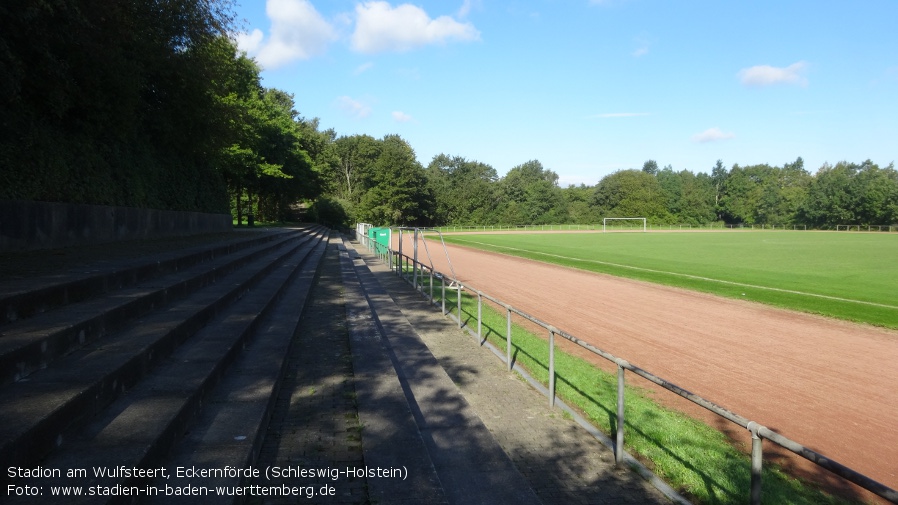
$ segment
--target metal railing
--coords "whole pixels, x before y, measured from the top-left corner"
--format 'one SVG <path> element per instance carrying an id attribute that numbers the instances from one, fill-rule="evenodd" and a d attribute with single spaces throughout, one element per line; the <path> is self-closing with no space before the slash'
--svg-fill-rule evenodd
<path id="1" fill-rule="evenodd" d="M 510 371 L 513 367 L 512 346 L 512 313 L 517 315 L 541 327 L 548 332 L 549 357 L 548 370 L 549 377 L 547 394 L 550 407 L 555 407 L 555 337 L 559 336 L 617 365 L 617 404 L 614 455 L 617 465 L 623 461 L 624 451 L 624 400 L 625 372 L 629 371 L 722 417 L 748 430 L 752 438 L 751 463 L 751 504 L 756 505 L 761 503 L 761 477 L 763 457 L 763 439 L 768 440 L 805 459 L 893 503 L 898 504 L 898 491 L 893 489 L 771 430 L 755 421 L 748 419 L 584 341 L 538 318 L 453 278 L 454 284 L 453 290 L 458 290 L 457 303 L 457 320 L 459 329 L 463 327 L 462 314 L 462 289 L 477 296 L 477 338 L 483 342 L 483 299 L 489 300 L 506 311 L 506 362 Z M 375 244 L 374 252 L 399 275 L 429 297 L 430 302 L 434 303 L 434 279 L 439 280 L 441 285 L 441 310 L 443 315 L 453 317 L 446 307 L 447 282 L 441 282 L 448 277 L 429 266 L 419 262 L 408 256 Z M 360 242 L 370 249 L 368 239 L 359 237 Z M 425 280 L 428 280 L 428 290 L 425 294 Z"/>

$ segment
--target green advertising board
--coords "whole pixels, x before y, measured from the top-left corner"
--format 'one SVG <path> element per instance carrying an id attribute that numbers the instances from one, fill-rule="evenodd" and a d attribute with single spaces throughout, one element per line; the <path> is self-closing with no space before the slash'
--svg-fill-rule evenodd
<path id="1" fill-rule="evenodd" d="M 383 253 L 389 250 L 391 241 L 391 228 L 375 228 L 373 227 L 368 230 L 368 236 L 377 253 Z"/>

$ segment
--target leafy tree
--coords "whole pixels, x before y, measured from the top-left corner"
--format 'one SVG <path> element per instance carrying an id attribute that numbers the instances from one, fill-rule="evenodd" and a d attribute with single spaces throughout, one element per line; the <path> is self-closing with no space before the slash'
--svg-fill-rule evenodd
<path id="1" fill-rule="evenodd" d="M 560 190 L 557 185 L 558 175 L 554 172 L 544 168 L 538 160 L 531 160 L 510 170 L 498 183 L 498 199 L 497 214 L 504 224 L 537 224 L 557 222 L 562 222 L 566 216 L 566 211 Z"/>
<path id="2" fill-rule="evenodd" d="M 383 138 L 380 153 L 372 168 L 369 178 L 371 186 L 362 197 L 357 210 L 359 218 L 364 221 L 380 225 L 409 225 L 424 226 L 431 222 L 434 204 L 433 195 L 428 187 L 425 172 L 416 159 L 414 151 L 409 144 L 398 135 L 388 135 Z"/>
<path id="3" fill-rule="evenodd" d="M 680 173 L 674 172 L 671 166 L 669 165 L 662 170 L 654 174 L 657 178 L 660 186 L 665 196 L 665 204 L 668 211 L 672 216 L 676 216 L 680 215 L 684 205 L 683 198 L 683 179 Z M 643 167 L 643 172 L 648 173 L 645 169 Z"/>
<path id="4" fill-rule="evenodd" d="M 593 195 L 592 204 L 600 215 L 604 217 L 645 217 L 654 222 L 669 222 L 671 217 L 666 207 L 666 197 L 657 178 L 645 172 L 637 170 L 622 170 L 604 177 L 597 186 Z"/>
<path id="5" fill-rule="evenodd" d="M 368 135 L 339 136 L 330 146 L 329 155 L 333 161 L 331 165 L 329 179 L 335 195 L 346 200 L 356 202 L 361 198 L 362 192 L 370 186 L 373 172 L 373 166 L 380 155 L 382 146 L 380 142 Z"/>
<path id="6" fill-rule="evenodd" d="M 809 187 L 807 199 L 801 209 L 801 214 L 804 220 L 814 227 L 825 228 L 833 228 L 839 224 L 848 224 L 856 222 L 852 199 L 849 188 L 852 180 L 857 171 L 857 166 L 840 161 L 836 166 L 825 164 L 819 169 Z"/>
<path id="7" fill-rule="evenodd" d="M 221 64 L 218 40 L 234 30 L 230 2 L 183 0 L 179 1 L 85 2 L 75 0 L 11 1 L 0 4 L 0 98 L 4 112 L 0 121 L 0 197 L 216 211 L 228 210 L 224 183 L 214 166 L 213 153 L 226 145 L 218 135 L 223 118 L 215 106 L 214 91 Z"/>
<path id="8" fill-rule="evenodd" d="M 479 162 L 467 160 L 459 156 L 450 157 L 444 154 L 436 155 L 427 168 L 428 182 L 435 199 L 434 222 L 438 224 L 473 225 L 486 223 L 493 210 L 494 198 L 494 185 L 497 179 L 497 172 L 490 166 Z"/>
<path id="9" fill-rule="evenodd" d="M 562 197 L 568 212 L 566 222 L 576 224 L 593 224 L 600 220 L 601 218 L 590 204 L 595 188 L 584 184 L 577 186 L 571 185 L 561 191 Z"/>
<path id="10" fill-rule="evenodd" d="M 883 170 L 867 159 L 858 169 L 849 187 L 855 210 L 855 224 L 869 225 L 890 224 L 898 221 L 898 217 L 895 213 L 895 209 L 898 204 L 898 175 L 891 164 Z"/>
<path id="11" fill-rule="evenodd" d="M 712 169 L 711 175 L 711 179 L 714 189 L 714 205 L 718 220 L 722 219 L 722 209 L 720 203 L 720 199 L 724 189 L 724 185 L 729 173 L 723 165 L 722 160 L 718 159 L 715 165 Z"/>
<path id="12" fill-rule="evenodd" d="M 682 190 L 679 210 L 675 219 L 681 224 L 702 225 L 712 222 L 716 219 L 716 207 L 714 203 L 715 191 L 713 180 L 709 175 L 704 173 L 694 174 L 689 171 L 684 170 L 679 173 Z"/>
<path id="13" fill-rule="evenodd" d="M 650 159 L 645 162 L 642 168 L 642 171 L 651 175 L 657 175 L 659 171 L 657 162 Z"/>

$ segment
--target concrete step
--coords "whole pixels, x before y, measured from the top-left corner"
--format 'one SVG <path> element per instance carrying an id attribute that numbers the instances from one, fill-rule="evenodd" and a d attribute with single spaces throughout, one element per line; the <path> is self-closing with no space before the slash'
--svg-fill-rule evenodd
<path id="1" fill-rule="evenodd" d="M 173 474 L 175 470 L 167 456 L 171 453 L 180 454 L 179 444 L 187 444 L 186 451 L 202 450 L 204 438 L 209 444 L 208 451 L 220 458 L 223 451 L 239 455 L 237 460 L 223 458 L 222 465 L 202 468 L 220 468 L 240 462 L 239 454 L 243 453 L 244 460 L 252 458 L 266 415 L 273 385 L 280 373 L 280 365 L 299 316 L 296 305 L 307 291 L 326 243 L 317 241 L 292 253 L 237 303 L 218 316 L 165 359 L 140 382 L 96 417 L 70 433 L 66 441 L 40 464 L 47 468 L 144 468 L 165 468 Z M 147 501 L 146 487 L 152 479 L 126 474 L 99 477 L 91 471 L 83 478 L 30 479 L 29 484 L 48 490 L 53 485 L 80 486 L 84 489 L 140 489 L 139 501 Z M 102 496 L 67 499 L 65 503 L 90 503 L 131 502 L 131 498 Z M 173 485 L 178 481 L 165 479 L 159 486 Z M 235 400 L 221 404 L 212 400 L 224 398 Z M 215 444 L 215 438 L 231 444 Z M 230 366 L 236 359 L 240 366 Z"/>
<path id="2" fill-rule="evenodd" d="M 316 279 L 316 270 L 306 268 L 298 273 L 297 278 L 285 291 L 282 298 L 261 325 L 257 337 L 251 340 L 232 366 L 228 374 L 212 393 L 195 423 L 165 461 L 165 467 L 174 471 L 178 468 L 222 469 L 227 468 L 259 468 L 258 459 L 284 374 L 288 356 L 308 297 Z M 252 484 L 251 476 L 213 476 L 202 478 L 154 478 L 150 484 L 156 488 L 193 486 L 206 488 L 223 487 L 231 489 Z M 239 502 L 234 496 L 226 494 L 221 496 L 202 495 L 178 498 L 178 503 L 225 504 Z M 337 238 L 333 236 L 312 253 L 317 256 L 309 261 L 319 264 L 327 249 L 332 247 Z M 147 497 L 145 503 L 171 503 L 171 497 L 160 494 L 154 497 Z"/>
<path id="3" fill-rule="evenodd" d="M 207 346 L 191 343 L 191 347 L 181 347 L 185 341 L 195 342 L 200 331 L 210 339 L 218 332 L 226 339 L 235 332 L 233 324 L 256 324 L 261 311 L 257 297 L 270 301 L 278 281 L 282 285 L 288 276 L 283 265 L 296 265 L 319 244 L 322 229 L 304 231 L 313 239 L 267 252 L 247 263 L 239 270 L 162 309 L 135 320 L 123 328 L 51 363 L 48 368 L 34 373 L 26 379 L 0 388 L 0 462 L 4 468 L 38 464 L 45 454 L 66 443 L 75 433 L 74 428 L 95 415 L 110 415 L 105 407 L 118 398 L 136 396 L 132 391 L 172 354 L 190 348 L 200 355 L 212 353 L 221 346 L 230 357 L 235 344 L 228 346 L 212 338 Z M 201 366 L 192 364 L 169 378 L 177 383 L 187 384 Z M 211 335 L 202 328 L 217 320 Z M 222 365 L 215 365 L 208 373 L 215 375 Z M 245 337 L 242 330 L 236 342 Z"/>
<path id="4" fill-rule="evenodd" d="M 77 303 L 71 301 L 34 317 L 16 321 L 0 328 L 0 385 L 20 380 L 36 370 L 47 367 L 53 360 L 122 327 L 130 321 L 168 304 L 219 280 L 250 262 L 253 258 L 307 237 L 296 233 L 265 234 L 265 240 L 257 238 L 230 245 L 213 246 L 207 254 L 195 250 L 170 259 L 171 273 L 165 273 L 169 268 L 153 270 L 153 278 L 147 278 L 148 274 L 134 285 L 117 290 L 104 296 L 98 290 L 93 297 Z M 138 265 L 126 265 L 117 271 L 119 276 L 126 270 L 148 272 L 145 259 Z M 21 293 L 20 300 L 35 299 L 36 295 Z M 65 291 L 69 283 L 59 283 L 55 289 Z M 230 253 L 215 255 L 215 251 L 232 250 Z M 46 293 L 48 288 L 40 288 L 37 292 Z M 32 306 L 28 313 L 36 313 Z M 108 283 L 95 282 L 104 285 L 108 289 Z M 136 281 L 137 274 L 129 277 Z M 59 294 L 50 298 L 62 298 Z"/>
<path id="5" fill-rule="evenodd" d="M 190 247 L 186 249 L 152 254 L 152 257 L 108 260 L 101 257 L 87 267 L 75 267 L 37 277 L 25 277 L 17 279 L 7 279 L 0 283 L 0 332 L 5 324 L 35 316 L 57 307 L 80 301 L 157 277 L 182 270 L 203 262 L 227 255 L 277 239 L 290 231 L 281 229 L 247 233 L 234 233 L 235 237 L 223 241 L 219 239 L 212 245 L 206 244 Z"/>

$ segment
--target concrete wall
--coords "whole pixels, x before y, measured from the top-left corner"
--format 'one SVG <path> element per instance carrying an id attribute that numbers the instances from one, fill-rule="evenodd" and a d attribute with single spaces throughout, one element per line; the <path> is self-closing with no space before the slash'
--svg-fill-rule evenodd
<path id="1" fill-rule="evenodd" d="M 232 227 L 232 217 L 227 214 L 214 214 L 94 205 L 0 200 L 0 251 L 31 250 L 126 240 L 230 231 Z"/>

